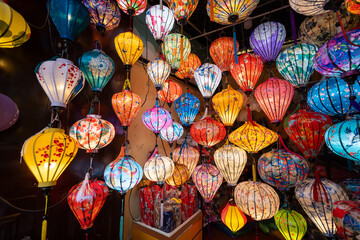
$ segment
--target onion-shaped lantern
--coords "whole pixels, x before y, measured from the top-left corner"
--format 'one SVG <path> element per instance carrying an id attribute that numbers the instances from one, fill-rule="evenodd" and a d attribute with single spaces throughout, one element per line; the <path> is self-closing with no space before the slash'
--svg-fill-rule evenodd
<path id="1" fill-rule="evenodd" d="M 292 85 L 287 81 L 275 77 L 269 79 L 263 83 L 258 86 L 255 90 L 255 97 L 262 110 L 263 110 L 272 123 L 278 125 L 282 120 L 292 100 L 294 93 L 294 89 Z"/>
<path id="2" fill-rule="evenodd" d="M 154 84 L 156 89 L 159 91 L 161 88 L 163 84 L 167 79 L 169 76 L 171 71 L 171 67 L 169 63 L 159 58 L 152 61 L 147 64 L 147 72 L 150 78 Z"/>
<path id="3" fill-rule="evenodd" d="M 236 64 L 231 64 L 230 66 L 230 70 L 231 74 L 237 83 L 241 88 L 244 92 L 246 94 L 249 96 L 255 87 L 256 84 L 261 74 L 263 67 L 263 63 L 262 59 L 258 56 L 254 54 L 243 53 L 245 54 L 241 54 L 238 58 L 238 63 Z"/>
<path id="4" fill-rule="evenodd" d="M 157 182 L 159 184 L 163 184 L 164 181 L 172 176 L 175 167 L 174 163 L 170 158 L 163 156 L 160 154 L 155 154 L 155 155 L 146 161 L 144 167 L 144 173 L 147 178 L 151 181 Z"/>
<path id="5" fill-rule="evenodd" d="M 31 30 L 29 26 L 25 20 L 18 12 L 13 9 L 7 4 L 2 1 L 0 3 L 0 12 L 2 25 L 3 25 L 0 31 L 0 48 L 12 48 L 21 46 L 24 43 L 29 40 L 31 34 Z"/>
<path id="6" fill-rule="evenodd" d="M 116 50 L 119 56 L 127 71 L 129 72 L 131 67 L 138 59 L 141 55 L 143 51 L 143 43 L 141 39 L 133 33 L 129 31 L 121 33 L 115 37 L 114 41 Z"/>
<path id="7" fill-rule="evenodd" d="M 185 142 L 180 146 L 178 147 L 173 151 L 173 160 L 174 162 L 179 164 L 183 164 L 187 167 L 189 172 L 189 176 L 191 176 L 199 160 L 200 155 L 198 150 L 190 146 Z"/>
<path id="8" fill-rule="evenodd" d="M 321 150 L 324 144 L 324 136 L 327 129 L 332 125 L 332 121 L 330 117 L 323 114 L 305 110 L 300 110 L 295 113 L 289 116 L 284 122 L 284 128 L 287 134 L 291 140 L 295 143 L 306 158 L 313 158 L 317 156 Z"/>
<path id="9" fill-rule="evenodd" d="M 266 22 L 261 24 L 254 29 L 250 36 L 250 45 L 254 52 L 256 54 L 261 57 L 264 62 L 276 61 L 275 60 L 285 40 L 286 35 L 286 31 L 284 25 L 278 22 L 269 21 L 271 22 Z"/>
<path id="10" fill-rule="evenodd" d="M 182 93 L 182 90 L 180 85 L 173 81 L 169 80 L 168 80 L 162 85 L 162 89 L 159 91 L 158 92 L 158 96 L 160 100 L 165 102 L 168 104 L 169 108 L 175 100 L 179 98 Z"/>
<path id="11" fill-rule="evenodd" d="M 353 14 L 359 15 L 360 13 L 360 3 L 356 0 L 345 0 L 345 4 L 347 11 L 348 11 Z"/>
<path id="12" fill-rule="evenodd" d="M 335 224 L 337 228 L 337 233 L 347 240 L 350 240 L 358 238 L 360 234 L 360 203 L 355 201 L 339 201 L 334 203 L 333 211 L 332 211 Z"/>
<path id="13" fill-rule="evenodd" d="M 185 60 L 176 73 L 176 76 L 180 78 L 181 79 L 189 79 L 194 77 L 194 73 L 197 68 L 201 66 L 201 62 L 198 56 L 192 53 L 191 52 L 186 60 Z"/>
<path id="14" fill-rule="evenodd" d="M 314 70 L 314 58 L 318 49 L 316 45 L 309 44 L 305 43 L 299 43 L 301 44 L 294 45 L 286 49 L 280 53 L 276 61 L 276 65 L 278 70 L 284 78 L 288 81 L 295 87 L 304 87 L 308 82 Z"/>
<path id="15" fill-rule="evenodd" d="M 246 152 L 242 149 L 238 147 L 231 145 L 224 145 L 224 146 L 216 150 L 214 154 L 214 160 L 217 167 L 220 171 L 222 175 L 225 179 L 229 186 L 236 186 L 239 178 L 242 173 L 247 162 L 247 157 Z"/>
<path id="16" fill-rule="evenodd" d="M 180 119 L 181 123 L 185 126 L 190 126 L 193 122 L 198 112 L 200 107 L 200 100 L 190 93 L 186 93 L 182 95 L 175 101 L 175 109 Z"/>
<path id="17" fill-rule="evenodd" d="M 234 43 L 234 42 L 233 38 L 229 37 L 221 37 L 212 42 L 209 49 L 210 55 L 215 64 L 220 68 L 222 72 L 231 70 L 230 69 L 230 65 L 235 62 L 235 57 L 237 57 L 237 52 L 235 56 Z M 237 49 L 239 49 L 239 45 L 237 42 Z M 218 1 L 214 0 L 216 4 L 216 2 Z"/>
<path id="18" fill-rule="evenodd" d="M 90 85 L 92 91 L 101 92 L 102 90 L 112 77 L 115 71 L 115 64 L 113 60 L 101 50 L 95 49 L 84 53 L 79 60 L 79 65 L 81 70 L 84 74 L 86 79 Z"/>
<path id="19" fill-rule="evenodd" d="M 191 126 L 190 131 L 191 137 L 199 144 L 204 146 L 205 147 L 210 147 L 215 145 L 219 143 L 225 138 L 226 134 L 226 130 L 223 124 L 215 120 L 210 117 L 206 117 L 198 121 Z"/>
<path id="20" fill-rule="evenodd" d="M 277 227 L 280 231 L 283 236 L 286 240 L 296 240 L 300 239 L 301 240 L 306 233 L 307 229 L 307 223 L 304 217 L 299 213 L 293 210 L 281 209 L 276 213 L 274 217 L 275 223 Z"/>
<path id="21" fill-rule="evenodd" d="M 160 137 L 164 140 L 170 143 L 169 144 L 171 147 L 173 143 L 173 142 L 178 140 L 179 139 L 180 139 L 183 134 L 184 131 L 182 125 L 178 123 L 173 120 L 171 125 L 166 128 L 164 128 L 160 130 Z"/>
<path id="22" fill-rule="evenodd" d="M 168 5 L 174 14 L 174 16 L 177 21 L 177 23 L 181 26 L 185 25 L 188 20 L 191 16 L 196 8 L 198 4 L 199 0 L 167 0 Z"/>
<path id="23" fill-rule="evenodd" d="M 147 4 L 147 0 L 116 0 L 118 5 L 122 11 L 131 16 L 137 16 L 144 12 L 146 8 Z"/>
<path id="24" fill-rule="evenodd" d="M 97 153 L 99 149 L 104 147 L 111 143 L 115 135 L 115 130 L 113 125 L 109 122 L 105 120 L 101 119 L 100 115 L 89 114 L 86 118 L 80 120 L 74 123 L 70 129 L 69 135 L 77 140 L 78 146 L 79 147 L 86 150 L 87 153 Z"/>
<path id="25" fill-rule="evenodd" d="M 326 12 L 327 11 L 325 7 L 329 0 L 289 0 L 290 5 L 292 9 L 298 13 L 303 15 L 310 16 L 321 14 Z"/>
<path id="26" fill-rule="evenodd" d="M 158 100 L 156 100 L 156 103 L 154 107 L 145 111 L 142 116 L 142 120 L 144 125 L 150 130 L 154 132 L 155 134 L 159 134 L 160 130 L 168 128 L 172 123 L 172 119 L 170 113 L 166 110 L 159 106 Z"/>
<path id="27" fill-rule="evenodd" d="M 174 15 L 172 11 L 167 7 L 165 6 L 155 5 L 150 7 L 148 11 L 146 13 L 146 22 L 147 26 L 158 44 L 162 44 L 166 36 L 170 33 L 173 28 L 174 24 Z"/>
<path id="28" fill-rule="evenodd" d="M 263 181 L 283 191 L 295 186 L 301 183 L 306 179 L 308 175 L 309 169 L 308 165 L 305 159 L 300 156 L 285 150 L 273 150 L 266 153 L 261 156 L 258 161 L 258 166 L 257 166 L 259 174 Z"/>
<path id="29" fill-rule="evenodd" d="M 332 216 L 332 211 L 334 203 L 341 200 L 348 200 L 346 193 L 340 186 L 333 182 L 329 180 L 321 180 L 317 178 L 319 180 L 312 179 L 308 179 L 304 181 L 301 185 L 297 186 L 295 190 L 295 194 L 296 198 L 302 207 L 305 212 L 312 221 L 316 226 L 325 236 L 329 237 L 333 237 L 336 232 L 336 228 Z"/>
<path id="30" fill-rule="evenodd" d="M 278 195 L 272 187 L 264 183 L 249 180 L 239 183 L 236 187 L 234 191 L 234 195 L 236 204 L 246 215 L 250 216 L 254 220 L 258 221 L 267 219 L 271 218 L 278 212 L 280 201 Z"/>
<path id="31" fill-rule="evenodd" d="M 221 217 L 222 222 L 230 229 L 232 233 L 235 233 L 241 229 L 247 222 L 247 218 L 243 212 L 237 207 L 233 200 L 230 200 L 224 209 L 222 210 Z"/>
<path id="32" fill-rule="evenodd" d="M 15 124 L 18 119 L 19 115 L 19 110 L 17 106 L 12 99 L 5 95 L 0 93 L 0 112 L 2 113 L 0 119 L 0 132 L 5 130 L 9 128 Z"/>
<path id="33" fill-rule="evenodd" d="M 201 164 L 195 168 L 192 174 L 192 178 L 198 191 L 199 191 L 205 203 L 210 203 L 221 185 L 223 180 L 223 178 L 220 172 L 214 165 L 210 164 Z"/>
<path id="34" fill-rule="evenodd" d="M 170 63 L 171 67 L 176 70 L 180 67 L 182 63 L 186 60 L 189 55 L 191 51 L 191 46 L 190 42 L 187 37 L 181 34 L 177 33 L 172 33 L 168 35 L 167 35 L 162 46 L 162 52 L 163 52 L 167 62 Z"/>
<path id="35" fill-rule="evenodd" d="M 168 185 L 175 186 L 180 186 L 184 184 L 188 179 L 190 177 L 189 172 L 187 168 L 184 164 L 181 164 L 175 163 L 175 166 L 174 171 L 170 178 L 166 179 L 165 181 Z"/>
<path id="36" fill-rule="evenodd" d="M 196 69 L 194 73 L 194 77 L 197 85 L 202 95 L 205 99 L 207 99 L 211 98 L 216 89 L 220 83 L 222 76 L 222 72 L 220 68 L 217 65 L 209 63 L 205 63 Z"/>

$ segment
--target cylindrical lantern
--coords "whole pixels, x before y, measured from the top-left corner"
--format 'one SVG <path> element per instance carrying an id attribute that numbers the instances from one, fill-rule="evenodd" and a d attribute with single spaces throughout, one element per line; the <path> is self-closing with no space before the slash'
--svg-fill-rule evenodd
<path id="1" fill-rule="evenodd" d="M 230 65 L 235 62 L 235 57 L 237 57 L 237 52 L 235 56 L 234 43 L 234 39 L 230 37 L 221 37 L 212 42 L 209 49 L 210 55 L 215 64 L 220 68 L 222 72 L 231 70 L 230 69 Z M 237 49 L 239 49 L 239 45 L 237 41 L 236 43 L 237 45 Z M 218 1 L 214 0 L 215 4 Z M 236 2 L 241 2 L 239 1 L 233 1 Z"/>
<path id="2" fill-rule="evenodd" d="M 175 163 L 175 166 L 174 171 L 170 178 L 166 179 L 166 181 L 165 181 L 168 185 L 175 186 L 180 186 L 184 184 L 188 179 L 190 177 L 189 172 L 187 168 L 184 164 Z"/>
<path id="3" fill-rule="evenodd" d="M 145 111 L 142 116 L 142 121 L 145 126 L 150 130 L 157 134 L 161 131 L 159 130 L 165 129 L 171 125 L 172 124 L 172 120 L 171 116 L 169 112 L 163 108 L 159 106 L 158 100 L 156 100 L 156 103 L 154 107 Z"/>
<path id="4" fill-rule="evenodd" d="M 196 69 L 194 73 L 194 77 L 197 85 L 202 95 L 205 99 L 207 98 L 211 98 L 213 94 L 217 88 L 221 80 L 222 76 L 222 72 L 218 66 L 214 64 L 209 63 L 205 63 Z"/>
<path id="5" fill-rule="evenodd" d="M 214 160 L 217 167 L 220 171 L 222 175 L 225 179 L 229 186 L 236 186 L 237 183 L 246 165 L 247 161 L 247 157 L 246 152 L 242 149 L 238 147 L 231 145 L 224 145 L 224 146 L 216 150 L 214 154 Z"/>
<path id="6" fill-rule="evenodd" d="M 165 6 L 155 5 L 150 7 L 148 11 L 146 13 L 146 22 L 147 26 L 151 32 L 157 43 L 160 44 L 164 41 L 165 37 L 170 33 L 173 28 L 174 24 L 174 15 L 172 11 L 167 7 Z"/>
<path id="7" fill-rule="evenodd" d="M 180 119 L 181 123 L 185 126 L 190 126 L 193 122 L 198 112 L 200 107 L 200 103 L 199 99 L 190 93 L 186 93 L 182 95 L 174 102 L 175 104 L 175 110 L 177 113 Z"/>
<path id="8" fill-rule="evenodd" d="M 17 106 L 13 101 L 12 99 L 5 95 L 0 93 L 0 110 L 1 114 L 0 119 L 0 132 L 5 130 L 13 126 L 18 119 L 19 115 L 19 111 Z"/>
<path id="9" fill-rule="evenodd" d="M 152 61 L 147 64 L 147 72 L 150 78 L 154 84 L 156 89 L 159 90 L 160 90 L 163 84 L 167 79 L 169 76 L 171 71 L 171 67 L 169 63 L 159 58 Z"/>
<path id="10" fill-rule="evenodd" d="M 223 124 L 215 120 L 210 117 L 206 117 L 198 121 L 191 126 L 190 131 L 191 137 L 199 144 L 204 146 L 205 147 L 210 147 L 215 145 L 222 141 L 225 138 L 226 134 L 226 130 Z"/>
<path id="11" fill-rule="evenodd" d="M 69 132 L 70 136 L 77 140 L 78 146 L 79 147 L 86 150 L 87 153 L 97 153 L 99 149 L 104 147 L 111 143 L 115 135 L 115 130 L 113 125 L 109 122 L 105 120 L 101 119 L 101 115 L 96 115 L 90 114 L 85 118 L 78 121 L 73 124 Z"/>
<path id="12" fill-rule="evenodd" d="M 347 240 L 352 240 L 358 238 L 360 234 L 360 203 L 355 201 L 339 201 L 334 203 L 333 211 L 332 212 L 335 224 L 337 228 L 337 233 Z"/>
<path id="13" fill-rule="evenodd" d="M 118 5 L 122 11 L 123 11 L 129 15 L 132 16 L 137 16 L 141 14 L 141 13 L 145 11 L 147 4 L 147 0 L 116 0 Z"/>
<path id="14" fill-rule="evenodd" d="M 185 25 L 187 21 L 191 16 L 196 8 L 198 4 L 199 0 L 168 0 L 167 2 L 170 9 L 174 12 L 174 16 L 176 19 L 179 25 L 181 26 Z"/>
<path id="15" fill-rule="evenodd" d="M 182 125 L 178 123 L 173 120 L 171 125 L 166 128 L 161 129 L 160 132 L 160 137 L 164 140 L 169 142 L 170 146 L 171 146 L 173 142 L 177 141 L 182 136 L 184 131 Z"/>
<path id="16" fill-rule="evenodd" d="M 189 55 L 191 51 L 191 46 L 190 42 L 187 37 L 181 34 L 177 33 L 172 33 L 168 35 L 167 35 L 162 45 L 162 51 L 165 57 L 167 62 L 171 65 L 172 68 L 176 70 L 180 67 L 182 62 L 186 60 Z"/>
<path id="17" fill-rule="evenodd" d="M 187 59 L 185 60 L 176 73 L 176 77 L 177 76 L 182 79 L 189 79 L 194 77 L 194 73 L 197 68 L 201 66 L 201 62 L 198 56 L 193 53 L 190 53 Z"/>
<path id="18" fill-rule="evenodd" d="M 325 5 L 330 1 L 328 0 L 289 0 L 290 5 L 292 9 L 296 11 L 298 13 L 303 15 L 310 16 L 321 14 L 326 12 Z"/>
<path id="19" fill-rule="evenodd" d="M 224 224 L 233 232 L 231 233 L 235 233 L 241 229 L 247 222 L 247 218 L 243 212 L 239 209 L 233 201 L 230 201 L 222 211 L 221 214 L 221 219 Z"/>
<path id="20" fill-rule="evenodd" d="M 199 160 L 200 155 L 198 150 L 190 146 L 185 142 L 180 146 L 178 147 L 173 151 L 173 160 L 174 162 L 179 164 L 183 164 L 187 167 L 189 172 L 189 176 L 191 176 Z"/>
<path id="21" fill-rule="evenodd" d="M 293 210 L 281 209 L 276 213 L 274 217 L 275 223 L 277 227 L 280 231 L 283 236 L 286 240 L 301 240 L 306 233 L 307 229 L 307 223 L 303 216 L 297 212 Z"/>
<path id="22" fill-rule="evenodd" d="M 256 221 L 265 220 L 273 217 L 277 212 L 279 208 L 280 200 L 278 195 L 272 187 L 264 183 L 256 182 L 250 180 L 239 183 L 236 187 L 234 191 L 234 195 L 236 204 L 240 209 L 242 211 Z"/>
<path id="23" fill-rule="evenodd" d="M 177 99 L 179 98 L 182 93 L 182 90 L 180 85 L 173 81 L 169 80 L 168 80 L 162 85 L 162 89 L 159 91 L 158 92 L 158 96 L 160 100 L 166 102 L 171 108 L 172 103 Z"/>
<path id="24" fill-rule="evenodd" d="M 172 176 L 173 175 L 175 166 L 173 161 L 169 158 L 160 154 L 155 154 L 155 155 L 146 161 L 144 167 L 144 173 L 147 178 L 151 181 L 157 182 L 159 184 L 163 184 L 164 181 Z"/>

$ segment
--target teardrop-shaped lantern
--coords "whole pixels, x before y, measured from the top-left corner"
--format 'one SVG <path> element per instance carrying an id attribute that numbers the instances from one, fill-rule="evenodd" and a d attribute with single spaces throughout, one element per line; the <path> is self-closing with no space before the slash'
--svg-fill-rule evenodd
<path id="1" fill-rule="evenodd" d="M 174 162 L 179 164 L 183 164 L 187 167 L 189 172 L 189 176 L 191 176 L 199 160 L 200 155 L 198 150 L 190 146 L 185 142 L 180 146 L 178 147 L 173 151 L 173 160 Z"/>
<path id="2" fill-rule="evenodd" d="M 190 53 L 187 59 L 185 60 L 176 73 L 176 76 L 180 78 L 181 79 L 189 79 L 194 77 L 194 73 L 197 68 L 201 66 L 201 62 L 198 56 L 193 53 Z"/>
<path id="3" fill-rule="evenodd" d="M 173 28 L 174 24 L 174 15 L 172 11 L 167 7 L 165 6 L 155 5 L 150 7 L 148 11 L 146 13 L 146 22 L 147 26 L 155 39 L 155 41 L 159 44 L 163 43 L 164 40 L 166 36 L 170 33 Z"/>
<path id="4" fill-rule="evenodd" d="M 194 77 L 197 85 L 202 95 L 205 99 L 211 98 L 213 94 L 217 88 L 220 83 L 222 76 L 222 72 L 218 66 L 214 64 L 209 63 L 205 63 L 196 69 L 194 73 Z"/>
<path id="5" fill-rule="evenodd" d="M 307 228 L 307 223 L 304 217 L 299 213 L 293 210 L 281 209 L 276 213 L 274 217 L 275 223 L 277 227 L 280 231 L 283 236 L 286 240 L 301 240 L 304 236 L 306 234 Z"/>
<path id="6" fill-rule="evenodd" d="M 17 121 L 19 117 L 19 110 L 15 102 L 9 97 L 5 95 L 0 93 L 0 112 L 2 113 L 0 117 L 0 132 L 5 130 L 9 128 L 14 125 Z"/>
<path id="7" fill-rule="evenodd" d="M 283 118 L 292 100 L 294 93 L 294 89 L 292 85 L 287 81 L 275 77 L 267 80 L 256 88 L 254 94 L 257 101 L 261 108 L 265 113 L 272 123 L 279 125 Z"/>
<path id="8" fill-rule="evenodd" d="M 147 0 L 116 0 L 118 5 L 122 11 L 131 16 L 137 16 L 144 12 L 146 8 L 147 4 Z"/>
<path id="9" fill-rule="evenodd" d="M 306 158 L 312 158 L 317 156 L 321 150 L 324 144 L 324 136 L 327 129 L 332 125 L 332 121 L 330 117 L 326 115 L 319 113 L 314 112 L 301 109 L 295 113 L 286 118 L 284 122 L 284 127 L 285 131 L 291 140 L 295 143 Z"/>
<path id="10" fill-rule="evenodd" d="M 146 161 L 144 167 L 144 173 L 147 178 L 151 181 L 157 182 L 159 184 L 163 184 L 164 181 L 172 176 L 173 175 L 175 166 L 173 161 L 169 158 L 160 154 L 155 154 L 155 155 Z"/>
<path id="11" fill-rule="evenodd" d="M 255 87 L 258 80 L 261 74 L 263 67 L 263 63 L 262 59 L 258 56 L 254 54 L 243 53 L 245 54 L 241 54 L 238 58 L 238 64 L 234 63 L 230 65 L 230 70 L 231 74 L 237 83 L 241 88 L 245 94 L 249 96 Z"/>
<path id="12" fill-rule="evenodd" d="M 163 108 L 159 106 L 158 100 L 157 99 L 155 106 L 152 108 L 145 111 L 142 116 L 142 121 L 145 126 L 150 130 L 157 134 L 161 131 L 159 130 L 165 129 L 171 125 L 172 124 L 172 120 L 171 116 L 169 112 Z"/>
<path id="13" fill-rule="evenodd" d="M 234 39 L 230 37 L 221 37 L 212 42 L 209 49 L 210 55 L 215 64 L 224 72 L 225 71 L 229 71 L 230 69 L 230 65 L 235 62 L 234 41 Z M 239 49 L 239 45 L 237 41 L 236 43 L 237 45 L 237 49 Z M 214 0 L 215 4 L 218 1 Z"/>
<path id="14" fill-rule="evenodd" d="M 346 201 L 342 200 L 344 201 L 339 201 L 334 203 L 333 211 L 332 211 L 335 224 L 337 228 L 337 233 L 347 240 L 357 239 L 360 234 L 360 203 L 355 201 Z"/>
<path id="15" fill-rule="evenodd" d="M 221 213 L 221 219 L 224 224 L 230 229 L 232 233 L 235 233 L 241 229 L 247 222 L 247 218 L 243 212 L 238 208 L 233 200 L 230 200 Z"/>
<path id="16" fill-rule="evenodd" d="M 175 109 L 180 119 L 181 123 L 185 126 L 190 126 L 193 122 L 198 112 L 200 107 L 200 103 L 199 99 L 190 93 L 186 93 L 182 95 L 175 101 Z"/>
<path id="17" fill-rule="evenodd" d="M 256 182 L 250 180 L 239 183 L 236 187 L 234 191 L 234 195 L 236 204 L 240 209 L 242 211 L 256 221 L 265 220 L 273 217 L 277 213 L 279 208 L 280 200 L 278 195 L 272 187 L 264 183 Z"/>
<path id="18" fill-rule="evenodd" d="M 168 35 L 167 35 L 162 45 L 162 51 L 165 57 L 167 62 L 171 65 L 172 69 L 177 70 L 180 66 L 182 62 L 186 60 L 189 55 L 191 51 L 191 46 L 190 42 L 187 37 L 181 34 L 177 33 L 172 33 Z"/>
<path id="19" fill-rule="evenodd" d="M 185 25 L 188 20 L 191 16 L 196 8 L 198 4 L 199 0 L 167 0 L 167 3 L 170 9 L 173 11 L 175 19 L 176 19 L 178 24 L 181 26 Z"/>
<path id="20" fill-rule="evenodd" d="M 280 53 L 276 61 L 276 65 L 278 70 L 284 78 L 288 81 L 295 87 L 302 87 L 306 86 L 314 70 L 314 58 L 318 49 L 315 45 L 304 43 L 299 43 L 301 44 L 294 45 L 286 49 Z"/>
<path id="21" fill-rule="evenodd" d="M 147 72 L 150 78 L 154 84 L 156 89 L 159 91 L 161 88 L 163 84 L 167 79 L 169 76 L 171 71 L 171 67 L 169 63 L 159 58 L 152 61 L 147 64 Z"/>
<path id="22" fill-rule="evenodd" d="M 250 45 L 254 52 L 256 54 L 261 57 L 264 62 L 276 61 L 275 60 L 285 40 L 286 35 L 286 31 L 284 25 L 278 22 L 270 21 L 261 24 L 254 29 L 250 36 Z"/>
<path id="23" fill-rule="evenodd" d="M 174 171 L 170 178 L 169 178 L 165 181 L 168 185 L 175 186 L 180 186 L 186 183 L 186 182 L 190 176 L 187 167 L 183 164 L 181 164 L 175 163 L 175 166 Z"/>
<path id="24" fill-rule="evenodd" d="M 290 5 L 293 10 L 300 14 L 307 16 L 311 16 L 321 14 L 326 12 L 327 11 L 325 6 L 326 6 L 329 1 L 330 0 L 289 0 Z"/>
<path id="25" fill-rule="evenodd" d="M 205 203 L 210 203 L 221 185 L 223 180 L 223 178 L 220 172 L 214 165 L 210 164 L 201 164 L 195 168 L 192 174 L 192 178 L 198 191 L 199 191 Z"/>
<path id="26" fill-rule="evenodd" d="M 219 143 L 225 138 L 226 134 L 226 130 L 223 124 L 217 121 L 210 117 L 206 117 L 198 121 L 191 126 L 190 131 L 191 137 L 199 144 L 204 146 L 205 147 L 210 147 L 215 145 Z"/>
<path id="27" fill-rule="evenodd" d="M 170 80 L 166 80 L 164 84 L 163 83 L 162 88 L 159 92 L 158 90 L 158 96 L 160 100 L 167 103 L 170 108 L 172 104 L 176 99 L 178 99 L 182 93 L 182 89 L 180 85 L 175 82 Z"/>
<path id="28" fill-rule="evenodd" d="M 173 120 L 171 125 L 166 128 L 161 129 L 160 134 L 160 136 L 163 140 L 168 141 L 170 146 L 172 146 L 172 143 L 180 139 L 183 134 L 184 131 L 182 125 L 178 123 Z"/>

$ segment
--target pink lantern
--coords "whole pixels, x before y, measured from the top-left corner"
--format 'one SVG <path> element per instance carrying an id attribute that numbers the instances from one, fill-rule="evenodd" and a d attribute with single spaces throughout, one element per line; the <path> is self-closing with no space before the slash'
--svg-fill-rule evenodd
<path id="1" fill-rule="evenodd" d="M 19 116 L 19 111 L 16 104 L 12 101 L 12 99 L 7 96 L 3 94 L 0 94 L 0 110 L 1 114 L 0 121 L 0 131 L 3 131 L 11 127 L 17 120 Z"/>
<path id="2" fill-rule="evenodd" d="M 156 103 L 154 107 L 144 112 L 143 116 L 142 114 L 142 119 L 143 123 L 146 127 L 152 131 L 157 135 L 159 134 L 160 130 L 165 129 L 171 125 L 172 123 L 172 119 L 170 113 L 166 110 L 159 106 L 158 100 L 156 100 Z"/>

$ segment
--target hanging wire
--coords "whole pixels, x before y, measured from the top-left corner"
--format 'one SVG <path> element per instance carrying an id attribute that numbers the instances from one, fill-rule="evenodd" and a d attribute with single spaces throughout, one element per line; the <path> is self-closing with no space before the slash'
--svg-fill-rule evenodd
<path id="1" fill-rule="evenodd" d="M 41 26 L 37 26 L 27 21 L 25 22 L 29 23 L 27 24 L 34 28 L 38 30 L 41 30 L 46 27 L 46 26 L 48 23 L 50 28 L 49 18 L 50 12 L 51 1 L 52 0 L 48 1 L 47 14 L 44 22 Z"/>

